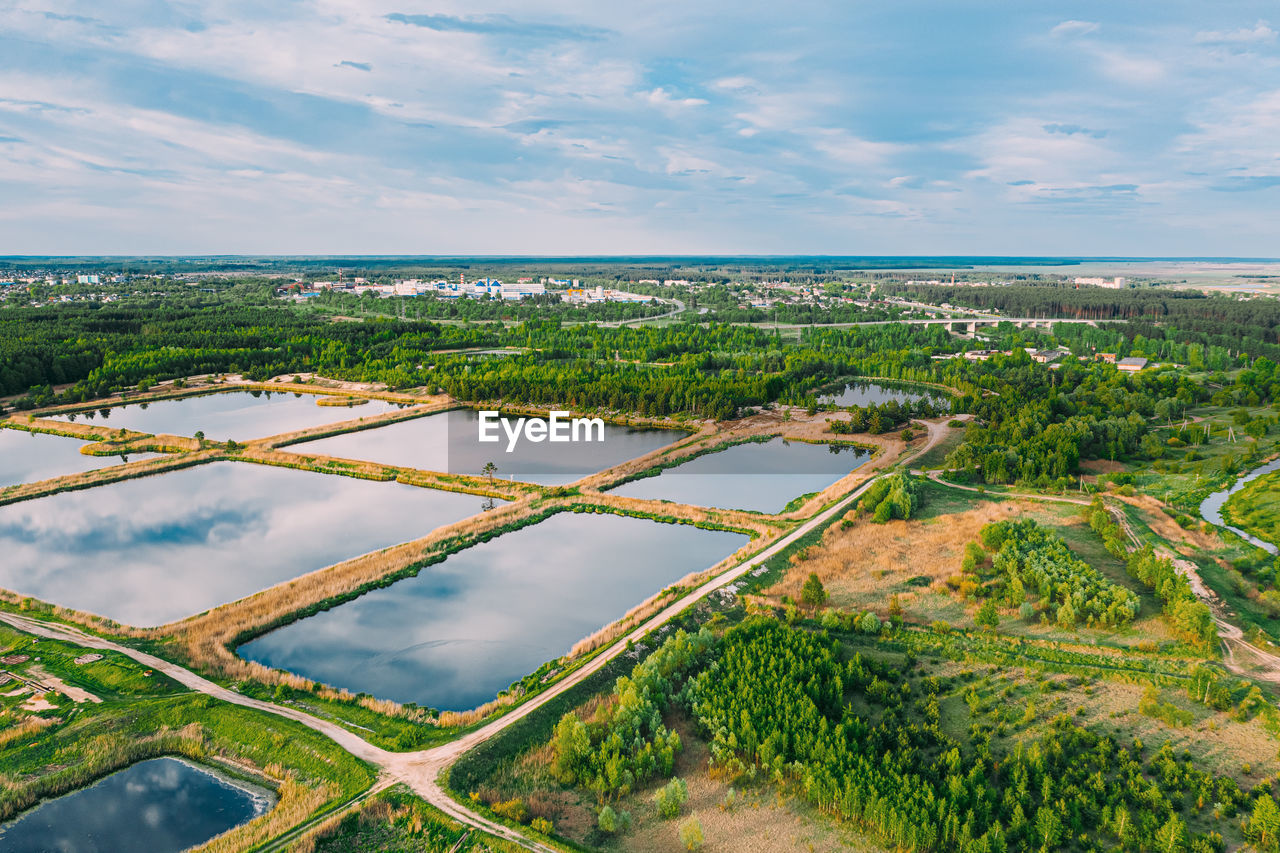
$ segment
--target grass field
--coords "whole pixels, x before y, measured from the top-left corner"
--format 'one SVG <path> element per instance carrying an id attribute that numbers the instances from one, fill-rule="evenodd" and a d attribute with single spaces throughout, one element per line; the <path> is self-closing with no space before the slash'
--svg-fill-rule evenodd
<path id="1" fill-rule="evenodd" d="M 11 816 L 44 798 L 68 792 L 129 764 L 159 755 L 176 754 L 244 774 L 276 790 L 280 799 L 274 810 L 212 843 L 210 849 L 240 849 L 284 831 L 329 804 L 346 800 L 373 784 L 373 771 L 321 735 L 297 723 L 188 692 L 173 681 L 119 654 L 95 652 L 59 641 L 37 638 L 0 626 L 0 669 L 20 677 L 0 687 L 0 800 L 0 820 Z M 33 681 L 56 689 L 39 696 L 26 685 Z"/>
<path id="2" fill-rule="evenodd" d="M 1247 484 L 1227 501 L 1223 509 L 1224 516 L 1231 524 L 1273 544 L 1280 543 L 1280 474 L 1271 474 L 1259 478 Z"/>

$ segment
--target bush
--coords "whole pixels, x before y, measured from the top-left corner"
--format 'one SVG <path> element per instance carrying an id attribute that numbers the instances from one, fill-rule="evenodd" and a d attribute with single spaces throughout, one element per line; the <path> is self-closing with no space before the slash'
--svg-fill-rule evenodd
<path id="1" fill-rule="evenodd" d="M 545 835 L 550 836 L 554 829 L 554 825 L 550 820 L 540 817 L 536 817 L 530 823 L 530 827 L 535 831 Z"/>
<path id="2" fill-rule="evenodd" d="M 503 802 L 495 802 L 491 807 L 494 813 L 513 821 L 523 824 L 528 820 L 529 814 L 526 804 L 519 798 L 515 798 L 511 800 Z"/>
<path id="3" fill-rule="evenodd" d="M 688 799 L 688 792 L 686 783 L 678 777 L 674 777 L 663 788 L 658 791 L 654 798 L 658 807 L 659 815 L 664 819 L 670 819 L 678 816 Z"/>
<path id="4" fill-rule="evenodd" d="M 695 851 L 700 849 L 705 842 L 703 831 L 699 820 L 695 817 L 691 817 L 681 823 L 679 830 L 680 841 L 688 851 Z"/>

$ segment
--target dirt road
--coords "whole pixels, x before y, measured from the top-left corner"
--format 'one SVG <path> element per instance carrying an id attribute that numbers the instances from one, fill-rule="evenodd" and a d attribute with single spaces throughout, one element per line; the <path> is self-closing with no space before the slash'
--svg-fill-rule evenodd
<path id="1" fill-rule="evenodd" d="M 458 740 L 419 752 L 395 753 L 377 747 L 338 725 L 293 708 L 247 697 L 223 687 L 176 664 L 147 653 L 86 633 L 71 626 L 0 611 L 0 621 L 34 635 L 67 641 L 83 647 L 118 652 L 164 674 L 188 688 L 226 702 L 292 719 L 325 735 L 349 753 L 377 767 L 383 775 L 408 786 L 427 802 L 459 821 L 536 851 L 552 850 L 455 802 L 436 781 L 441 771 L 468 750 L 489 739 L 592 674 L 624 651 L 629 640 L 640 640 L 646 633 L 655 630 L 712 592 L 735 581 L 839 513 L 845 512 L 871 484 L 870 480 L 769 547 L 685 595 L 616 642 L 611 647 L 555 685 L 514 710 Z"/>
<path id="2" fill-rule="evenodd" d="M 540 853 L 553 853 L 551 848 L 476 813 L 451 798 L 436 780 L 442 771 L 470 749 L 491 738 L 599 670 L 626 649 L 629 641 L 638 641 L 714 591 L 740 578 L 848 508 L 879 478 L 872 478 L 762 551 L 694 589 L 616 641 L 610 647 L 551 688 L 490 723 L 453 742 L 417 752 L 397 753 L 381 749 L 334 723 L 292 708 L 247 697 L 221 686 L 185 668 L 155 656 L 85 632 L 68 625 L 0 611 L 0 621 L 34 635 L 70 642 L 83 647 L 118 652 L 166 675 L 190 689 L 233 704 L 292 719 L 328 737 L 344 750 L 378 768 L 383 779 L 404 783 L 427 802 L 458 821 Z M 920 421 L 928 431 L 928 440 L 899 462 L 905 465 L 927 452 L 943 438 L 947 428 L 941 423 Z"/>

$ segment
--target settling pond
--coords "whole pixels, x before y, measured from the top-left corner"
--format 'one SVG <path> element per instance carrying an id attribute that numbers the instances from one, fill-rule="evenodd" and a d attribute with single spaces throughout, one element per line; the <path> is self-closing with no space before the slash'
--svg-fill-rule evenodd
<path id="1" fill-rule="evenodd" d="M 89 442 L 64 437 L 9 429 L 0 429 L 0 488 L 20 483 L 30 483 L 107 467 L 156 455 L 137 453 L 124 458 L 120 456 L 93 456 L 82 454 L 79 449 Z"/>
<path id="2" fill-rule="evenodd" d="M 922 386 L 896 386 L 867 381 L 851 381 L 839 393 L 826 393 L 818 397 L 820 403 L 842 406 L 859 406 L 880 405 L 893 401 L 903 404 L 927 399 L 937 406 L 950 409 L 950 397 L 944 392 Z"/>
<path id="3" fill-rule="evenodd" d="M 330 396 L 277 392 L 228 391 L 145 403 L 136 403 L 68 415 L 57 415 L 55 419 L 80 421 L 113 428 L 124 428 L 146 433 L 191 436 L 202 431 L 208 439 L 246 441 L 318 426 L 375 415 L 405 407 L 400 404 L 377 400 L 354 406 L 319 406 L 317 400 L 334 399 Z"/>
<path id="4" fill-rule="evenodd" d="M 161 758 L 139 762 L 86 788 L 47 802 L 0 827 L 0 848 L 9 853 L 113 853 L 126 850 L 171 853 L 184 850 L 262 815 L 275 804 L 268 795 L 237 786 L 200 767 L 172 758 Z"/>
<path id="5" fill-rule="evenodd" d="M 481 475 L 486 462 L 494 462 L 498 478 L 552 485 L 565 484 L 666 446 L 688 434 L 677 430 L 645 429 L 605 423 L 603 441 L 547 442 L 534 443 L 521 438 L 509 452 L 506 436 L 498 429 L 499 443 L 481 443 L 478 439 L 479 414 L 475 410 L 459 409 L 375 428 L 288 446 L 286 452 L 311 453 L 456 474 Z"/>
<path id="6" fill-rule="evenodd" d="M 754 442 L 735 445 L 723 450 L 705 454 L 675 467 L 664 469 L 659 475 L 628 482 L 610 491 L 622 496 L 667 500 L 695 505 L 773 513 L 780 511 L 795 497 L 822 490 L 868 461 L 871 456 L 869 451 L 849 445 L 808 443 L 775 437 L 764 443 Z"/>
<path id="7" fill-rule="evenodd" d="M 568 652 L 575 642 L 625 614 L 631 607 L 687 574 L 710 567 L 746 543 L 745 535 L 613 515 L 564 512 L 449 556 L 445 561 L 423 568 L 419 574 L 273 631 L 238 648 L 240 656 L 356 692 L 444 710 L 466 710 L 480 705 L 545 662 Z"/>
<path id="8" fill-rule="evenodd" d="M 1213 524 L 1232 531 L 1248 542 L 1274 555 L 1280 551 L 1275 544 L 1263 540 L 1227 523 L 1222 514 L 1222 508 L 1230 497 L 1250 482 L 1260 477 L 1280 470 L 1280 458 L 1260 466 L 1237 480 L 1228 488 L 1210 495 L 1200 504 L 1200 512 L 1203 518 Z"/>
<path id="9" fill-rule="evenodd" d="M 196 467 L 0 506 L 0 587 L 137 626 L 163 624 L 242 597 L 341 560 L 427 535 L 432 529 L 482 511 L 482 497 L 245 463 L 215 462 Z"/>

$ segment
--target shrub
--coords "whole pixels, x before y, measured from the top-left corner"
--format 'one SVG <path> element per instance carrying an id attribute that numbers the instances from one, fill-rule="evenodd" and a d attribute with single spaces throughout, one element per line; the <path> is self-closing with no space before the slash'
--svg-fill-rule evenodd
<path id="1" fill-rule="evenodd" d="M 668 782 L 664 787 L 657 792 L 655 798 L 660 816 L 664 819 L 670 819 L 678 816 L 688 799 L 687 785 L 681 778 L 675 777 Z"/>
<path id="2" fill-rule="evenodd" d="M 681 823 L 679 830 L 680 841 L 688 851 L 695 851 L 700 849 L 705 842 L 703 831 L 699 820 L 695 817 L 691 817 Z"/>
<path id="3" fill-rule="evenodd" d="M 511 800 L 503 802 L 495 802 L 491 807 L 496 814 L 518 823 L 524 823 L 529 817 L 528 809 L 525 803 L 519 798 L 515 798 Z"/>

